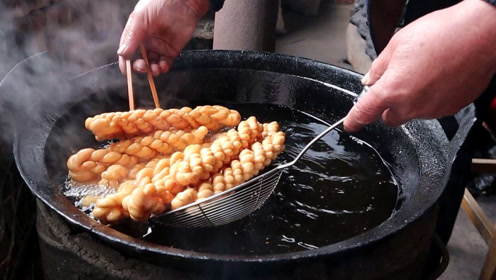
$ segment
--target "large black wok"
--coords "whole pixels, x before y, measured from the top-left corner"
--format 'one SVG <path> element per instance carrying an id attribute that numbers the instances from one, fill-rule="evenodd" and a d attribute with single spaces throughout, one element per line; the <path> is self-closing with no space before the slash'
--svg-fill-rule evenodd
<path id="1" fill-rule="evenodd" d="M 84 100 L 88 115 L 106 111 L 126 110 L 126 84 L 114 63 L 73 78 L 67 77 L 54 66 L 47 54 L 40 54 L 26 61 L 11 72 L 1 85 L 2 93 L 9 95 L 8 107 L 12 110 L 12 125 L 15 129 L 14 152 L 19 171 L 35 195 L 66 220 L 77 233 L 81 228 L 90 233 L 110 248 L 116 249 L 125 256 L 169 268 L 182 273 L 207 276 L 213 279 L 248 279 L 259 277 L 264 279 L 295 278 L 310 279 L 419 279 L 428 256 L 437 220 L 439 199 L 449 181 L 452 165 L 469 129 L 460 129 L 450 143 L 438 121 L 413 121 L 400 128 L 389 128 L 377 121 L 356 135 L 374 146 L 389 164 L 402 189 L 402 204 L 392 217 L 380 225 L 356 237 L 317 249 L 293 253 L 246 256 L 213 254 L 182 250 L 142 241 L 100 224 L 81 212 L 61 192 L 66 172 L 66 158 L 60 157 L 80 148 L 86 143 L 78 139 L 79 128 L 54 126 L 71 105 Z M 360 75 L 348 70 L 302 58 L 267 53 L 221 51 L 194 51 L 181 54 L 170 73 L 156 79 L 162 106 L 188 104 L 196 100 L 206 100 L 212 103 L 261 103 L 280 104 L 310 113 L 332 123 L 344 116 L 352 105 L 353 93 L 361 92 Z M 153 104 L 145 80 L 136 78 L 135 89 L 138 106 L 149 106 Z M 69 137 L 65 139 L 50 139 L 52 129 L 63 129 Z M 470 116 L 462 128 L 471 126 L 474 118 Z M 473 116 L 472 109 L 468 107 L 468 115 Z M 168 269 L 166 277 L 174 277 Z"/>

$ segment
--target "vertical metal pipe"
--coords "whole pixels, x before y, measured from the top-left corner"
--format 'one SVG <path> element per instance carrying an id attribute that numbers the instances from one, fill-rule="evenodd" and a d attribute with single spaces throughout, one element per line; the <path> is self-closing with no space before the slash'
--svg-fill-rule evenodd
<path id="1" fill-rule="evenodd" d="M 226 0 L 223 7 L 215 16 L 214 34 L 213 49 L 237 50 L 275 51 L 275 29 L 277 20 L 278 8 L 278 0 Z"/>

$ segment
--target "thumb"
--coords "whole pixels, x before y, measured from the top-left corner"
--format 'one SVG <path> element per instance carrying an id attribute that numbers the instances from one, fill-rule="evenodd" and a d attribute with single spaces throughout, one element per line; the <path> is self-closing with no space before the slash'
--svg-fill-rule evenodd
<path id="1" fill-rule="evenodd" d="M 376 86 L 369 88 L 369 91 L 363 94 L 349 112 L 345 119 L 344 124 L 344 129 L 348 132 L 355 132 L 359 130 L 363 127 L 373 122 L 381 116 L 382 114 L 388 107 L 386 99 L 381 97 L 382 95 L 374 89 Z"/>
<path id="2" fill-rule="evenodd" d="M 372 85 L 376 83 L 384 73 L 386 70 L 388 66 L 390 58 L 391 48 L 386 47 L 383 51 L 373 62 L 370 69 L 369 70 L 365 75 L 362 80 L 362 84 L 367 85 Z"/>
<path id="3" fill-rule="evenodd" d="M 130 57 L 134 53 L 145 38 L 147 34 L 147 29 L 142 18 L 142 13 L 136 11 L 131 13 L 121 36 L 120 42 L 120 46 L 117 52 L 118 55 L 125 57 Z"/>

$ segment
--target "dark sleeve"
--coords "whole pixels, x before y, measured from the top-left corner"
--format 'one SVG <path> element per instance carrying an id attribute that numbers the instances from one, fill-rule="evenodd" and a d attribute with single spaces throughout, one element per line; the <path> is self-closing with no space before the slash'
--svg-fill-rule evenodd
<path id="1" fill-rule="evenodd" d="M 416 0 L 412 1 L 408 1 L 404 14 L 404 25 L 406 25 L 425 15 L 434 11 L 446 8 L 461 2 L 461 0 Z M 496 1 L 492 0 L 490 1 Z"/>
<path id="2" fill-rule="evenodd" d="M 496 6 L 496 0 L 484 0 L 487 2 L 493 5 L 494 6 Z"/>
<path id="3" fill-rule="evenodd" d="M 490 108 L 491 104 L 496 97 L 496 76 L 494 76 L 489 85 L 487 89 L 476 99 L 474 103 L 477 110 L 477 116 L 484 121 L 485 120 L 487 120 L 490 116 Z"/>
<path id="4" fill-rule="evenodd" d="M 490 108 L 491 104 L 496 98 L 496 76 L 494 76 L 491 82 L 488 87 L 479 97 L 474 103 L 475 104 L 477 109 L 478 117 L 483 119 L 484 120 L 493 117 L 495 117 L 490 115 Z M 485 1 L 496 7 L 496 0 L 483 0 Z"/>
<path id="5" fill-rule="evenodd" d="M 211 5 L 210 10 L 216 12 L 220 10 L 223 6 L 224 2 L 224 0 L 210 0 Z"/>

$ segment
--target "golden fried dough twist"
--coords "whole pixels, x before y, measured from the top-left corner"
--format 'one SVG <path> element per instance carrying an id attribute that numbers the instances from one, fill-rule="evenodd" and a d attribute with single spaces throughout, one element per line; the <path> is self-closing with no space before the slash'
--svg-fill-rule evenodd
<path id="1" fill-rule="evenodd" d="M 145 167 L 137 173 L 136 180 L 126 181 L 120 185 L 118 191 L 114 194 L 110 194 L 96 201 L 96 206 L 93 211 L 93 216 L 105 224 L 114 223 L 130 216 L 134 221 L 140 221 L 148 218 L 150 214 L 155 214 L 162 213 L 173 198 L 172 194 L 163 193 L 159 195 L 154 192 L 157 192 L 150 182 L 150 178 L 153 173 L 153 168 L 149 167 Z"/>
<path id="2" fill-rule="evenodd" d="M 137 187 L 132 181 L 128 181 L 121 184 L 117 192 L 113 194 L 106 195 L 105 197 L 101 198 L 96 201 L 96 205 L 92 212 L 93 217 L 97 219 L 104 224 L 114 223 L 124 219 L 128 217 L 128 213 L 122 206 L 122 200 Z"/>
<path id="3" fill-rule="evenodd" d="M 114 223 L 130 216 L 128 208 L 123 206 L 129 206 L 124 204 L 124 200 L 132 194 L 134 190 L 140 187 L 139 183 L 143 184 L 148 183 L 144 179 L 150 177 L 153 172 L 153 168 L 144 166 L 136 175 L 136 180 L 132 181 L 126 181 L 121 184 L 120 185 L 116 193 L 108 195 L 96 201 L 96 206 L 92 211 L 93 216 L 105 224 Z M 151 165 L 155 162 L 153 159 Z"/>
<path id="4" fill-rule="evenodd" d="M 279 131 L 279 125 L 275 122 L 268 124 L 264 124 L 264 133 L 265 137 L 262 142 L 255 142 L 251 147 L 251 149 L 246 149 L 241 152 L 239 156 L 239 160 L 233 160 L 229 167 L 224 168 L 221 172 L 212 176 L 212 190 L 216 193 L 232 188 L 250 179 L 259 173 L 264 168 L 270 164 L 273 159 L 284 150 L 285 134 Z M 204 188 L 207 189 L 208 182 Z M 203 199 L 206 194 L 202 195 Z"/>
<path id="5" fill-rule="evenodd" d="M 164 176 L 168 175 L 171 160 L 176 160 L 178 159 L 165 156 L 156 157 L 146 164 L 145 168 L 140 170 L 133 181 L 137 187 L 130 192 L 125 194 L 122 200 L 122 207 L 129 215 L 133 220 L 138 221 L 146 220 L 150 214 L 158 214 L 164 211 L 166 206 L 170 203 L 174 196 L 162 188 L 156 188 L 152 181 L 153 175 Z"/>
<path id="6" fill-rule="evenodd" d="M 259 123 L 255 118 L 251 118 L 238 126 L 238 130 L 232 129 L 226 134 L 216 138 L 213 143 L 201 145 L 195 144 L 187 146 L 183 152 L 176 152 L 169 158 L 163 158 L 159 160 L 154 168 L 153 172 L 149 172 L 145 175 L 141 174 L 140 178 L 137 178 L 139 186 L 123 199 L 123 208 L 127 210 L 131 218 L 138 221 L 145 220 L 152 214 L 157 214 L 164 210 L 165 206 L 172 202 L 175 194 L 176 198 L 172 206 L 174 209 L 195 201 L 197 197 L 195 188 L 185 188 L 189 185 L 193 185 L 209 178 L 210 174 L 217 172 L 223 165 L 224 160 L 228 162 L 233 158 L 236 157 L 243 146 L 246 146 L 260 138 L 263 130 L 263 125 Z M 172 172 L 175 176 L 171 177 Z"/>
<path id="7" fill-rule="evenodd" d="M 140 182 L 140 187 L 134 189 L 132 193 L 124 198 L 122 202 L 122 207 L 128 211 L 131 218 L 136 221 L 143 221 L 149 218 L 150 214 L 159 214 L 165 211 L 166 206 L 170 204 L 174 196 L 166 190 L 157 188 L 151 182 L 149 176 Z"/>
<path id="8" fill-rule="evenodd" d="M 197 200 L 201 200 L 211 196 L 214 194 L 214 191 L 212 183 L 208 182 L 204 182 L 199 185 L 197 195 Z"/>
<path id="9" fill-rule="evenodd" d="M 174 196 L 162 186 L 162 187 L 156 185 L 153 180 L 157 180 L 168 175 L 171 163 L 173 163 L 181 159 L 184 154 L 180 153 L 176 153 L 169 157 L 158 157 L 154 158 L 154 162 L 149 162 L 145 168 L 136 175 L 135 183 L 139 186 L 125 196 L 122 201 L 122 206 L 133 220 L 140 221 L 145 220 L 152 214 L 158 214 L 164 211 L 165 207 L 170 204 Z M 199 145 L 191 145 L 184 151 L 187 156 L 190 152 L 192 146 L 201 146 Z M 182 189 L 176 191 L 176 193 L 182 191 Z"/>
<path id="10" fill-rule="evenodd" d="M 101 173 L 101 180 L 99 181 L 99 185 L 104 185 L 108 186 L 115 187 L 119 186 L 119 182 L 125 179 L 129 176 L 130 170 L 127 168 L 123 166 L 119 165 L 111 165 L 111 166 L 107 168 L 107 170 Z"/>
<path id="11" fill-rule="evenodd" d="M 175 198 L 171 201 L 171 209 L 176 209 L 185 205 L 195 202 L 197 198 L 197 190 L 193 188 L 187 188 L 187 189 L 177 194 Z"/>
<path id="12" fill-rule="evenodd" d="M 263 125 L 258 122 L 255 117 L 250 117 L 249 119 L 240 123 L 237 130 L 232 128 L 227 134 L 226 137 L 222 137 L 215 140 L 210 147 L 202 148 L 198 145 L 191 152 L 172 164 L 170 168 L 169 175 L 162 179 L 155 182 L 157 186 L 163 186 L 173 194 L 177 194 L 177 190 L 182 191 L 186 186 L 196 184 L 202 179 L 206 179 L 212 174 L 216 173 L 225 163 L 229 163 L 233 159 L 238 156 L 241 150 L 255 142 L 261 137 L 263 130 Z"/>
<path id="13" fill-rule="evenodd" d="M 194 109 L 188 107 L 184 107 L 180 109 L 173 109 L 165 110 L 161 109 L 145 110 L 137 110 L 126 112 L 105 113 L 97 116 L 88 118 L 85 122 L 85 127 L 94 133 L 97 140 L 114 139 L 114 138 L 125 139 L 140 135 L 148 134 L 155 130 L 169 130 L 170 127 L 181 130 L 198 128 L 204 126 L 210 130 L 217 130 L 224 126 L 231 127 L 237 126 L 241 119 L 240 115 L 237 111 L 226 108 L 222 106 L 214 105 L 216 106 L 199 106 Z"/>
<path id="14" fill-rule="evenodd" d="M 280 127 L 278 123 L 274 121 L 274 122 L 264 124 L 264 132 L 263 130 L 264 139 L 262 143 L 266 152 L 271 160 L 275 159 L 285 148 L 285 132 L 280 131 Z M 274 154 L 270 154 L 271 150 Z"/>
<path id="15" fill-rule="evenodd" d="M 79 182 L 95 182 L 100 179 L 99 184 L 117 188 L 115 193 L 98 198 L 90 197 L 87 202 L 96 203 L 92 215 L 104 224 L 112 224 L 126 218 L 138 221 L 147 220 L 151 215 L 163 213 L 169 206 L 173 209 L 201 200 L 240 184 L 256 175 L 284 150 L 285 136 L 276 122 L 260 124 L 254 116 L 241 122 L 239 112 L 220 106 L 199 106 L 195 108 L 140 110 L 102 114 L 86 120 L 85 127 L 93 132 L 97 140 L 120 138 L 120 142 L 110 144 L 107 148 L 98 150 L 84 149 L 69 158 L 68 163 L 69 173 L 73 180 Z M 237 126 L 237 128 L 209 135 L 209 130 L 217 130 L 225 126 Z"/>
<path id="16" fill-rule="evenodd" d="M 155 157 L 158 153 L 163 154 L 168 154 L 178 150 L 182 150 L 189 145 L 194 144 L 201 144 L 208 133 L 208 129 L 204 126 L 202 126 L 189 132 L 182 130 L 175 130 L 165 131 L 161 130 L 155 131 L 152 135 L 136 137 L 111 144 L 108 148 L 112 151 L 123 153 L 145 159 L 151 158 Z"/>
<path id="17" fill-rule="evenodd" d="M 137 173 L 146 167 L 151 168 L 155 168 L 159 160 L 166 159 L 168 158 L 160 155 L 153 158 L 146 163 L 142 162 L 135 165 L 131 168 L 125 173 L 126 168 L 122 166 L 118 165 L 113 165 L 109 167 L 106 171 L 102 172 L 101 176 L 101 180 L 99 181 L 99 185 L 105 185 L 115 187 L 121 182 L 125 180 L 132 180 L 136 179 Z"/>
<path id="18" fill-rule="evenodd" d="M 129 212 L 132 219 L 138 221 L 145 220 L 152 214 L 158 214 L 162 212 L 164 207 L 170 204 L 175 195 L 181 192 L 187 187 L 180 185 L 175 186 L 171 189 L 166 189 L 164 185 L 159 182 L 169 175 L 170 166 L 183 159 L 190 156 L 205 147 L 209 147 L 210 143 L 206 143 L 202 145 L 196 144 L 190 145 L 182 152 L 176 152 L 170 157 L 165 157 L 158 159 L 152 168 L 153 172 L 140 172 L 140 175 L 136 177 L 139 186 L 131 193 L 126 196 L 123 201 L 123 208 Z M 177 199 L 175 203 L 176 205 L 178 200 Z"/>
<path id="19" fill-rule="evenodd" d="M 85 149 L 72 156 L 68 161 L 68 165 L 71 177 L 75 180 L 81 182 L 86 182 L 98 178 L 100 173 L 102 179 L 98 184 L 105 185 L 116 186 L 117 182 L 128 177 L 129 171 L 126 167 L 129 167 L 141 160 L 146 160 L 156 157 L 158 153 L 169 153 L 177 149 L 183 149 L 191 144 L 197 144 L 201 143 L 208 132 L 207 128 L 203 126 L 191 132 L 186 132 L 181 130 L 169 131 L 157 131 L 151 136 L 139 137 L 114 143 L 103 149 L 96 150 L 90 149 Z M 107 168 L 108 164 L 112 164 L 111 166 Z"/>
<path id="20" fill-rule="evenodd" d="M 99 178 L 101 173 L 105 171 L 110 165 L 119 165 L 125 167 L 131 167 L 135 165 L 139 162 L 139 158 L 125 154 L 111 151 L 107 149 L 103 149 L 95 150 L 91 148 L 85 148 L 70 157 L 67 163 L 69 174 L 73 180 L 80 182 L 87 182 Z"/>
<path id="21" fill-rule="evenodd" d="M 151 214 L 159 214 L 163 212 L 166 206 L 170 204 L 173 198 L 174 198 L 172 194 L 163 188 L 156 188 L 154 184 L 150 181 L 154 172 L 154 168 L 146 168 L 139 172 L 136 178 L 139 186 L 123 199 L 122 206 L 129 214 L 132 219 L 136 221 L 142 221 L 148 219 Z M 159 160 L 156 167 L 160 167 L 167 160 Z"/>

